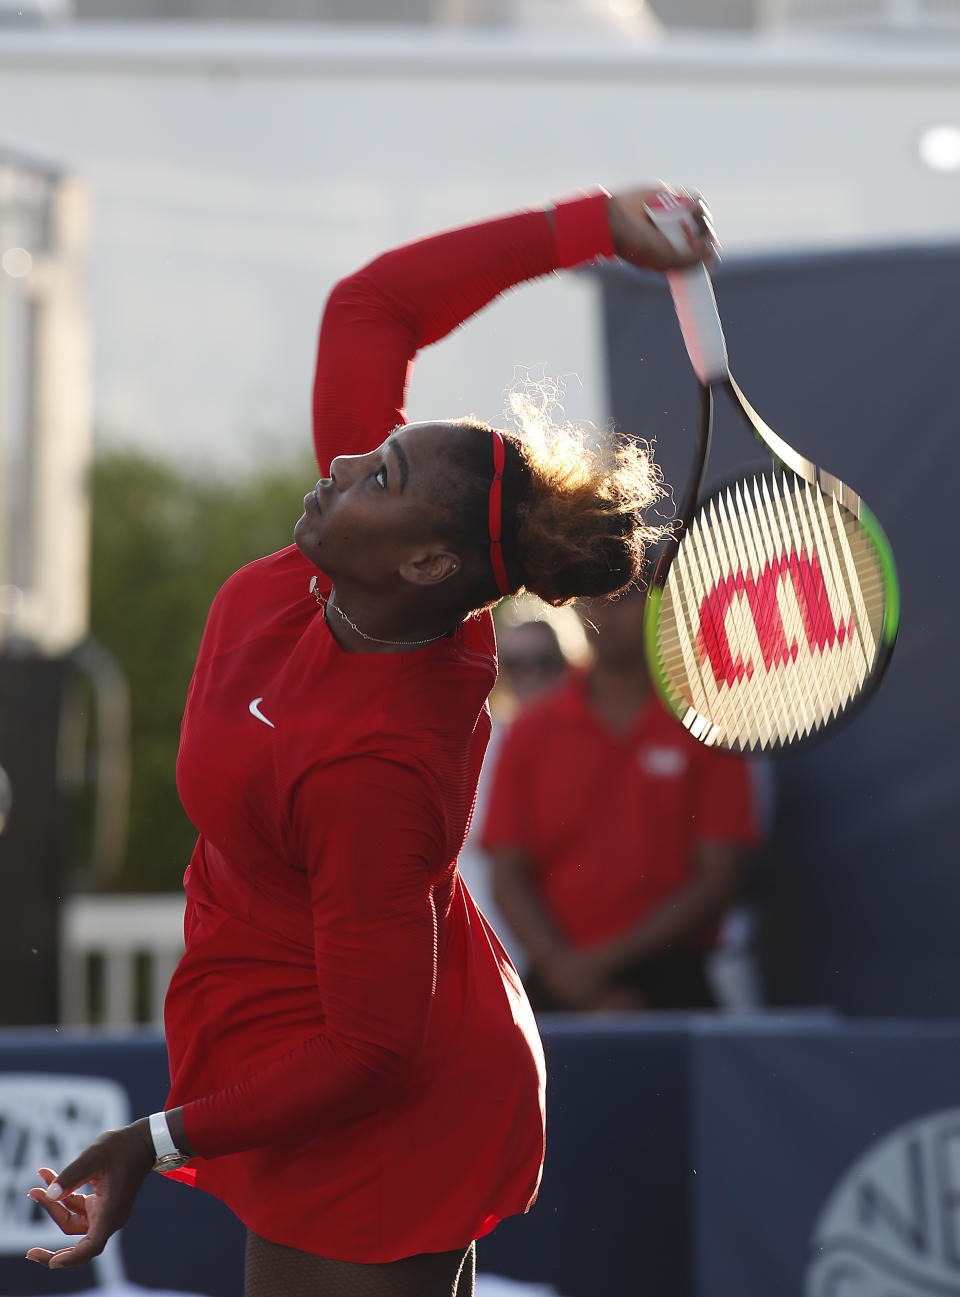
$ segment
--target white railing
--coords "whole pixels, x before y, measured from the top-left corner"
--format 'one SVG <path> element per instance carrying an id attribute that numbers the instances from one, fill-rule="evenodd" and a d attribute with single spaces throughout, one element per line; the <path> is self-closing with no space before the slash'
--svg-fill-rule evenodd
<path id="1" fill-rule="evenodd" d="M 184 896 L 177 894 L 143 895 L 88 895 L 66 897 L 60 913 L 60 1018 L 63 1025 L 95 1025 L 110 1028 L 126 1028 L 136 1025 L 163 1026 L 163 1000 L 171 975 L 183 951 Z"/>
<path id="2" fill-rule="evenodd" d="M 960 0 L 760 0 L 758 13 L 759 25 L 768 28 L 845 28 L 906 29 L 921 30 L 930 28 L 960 27 Z"/>
<path id="3" fill-rule="evenodd" d="M 124 1029 L 142 1024 L 162 1028 L 164 998 L 171 975 L 183 951 L 184 898 L 180 894 L 142 895 L 91 894 L 68 897 L 61 910 L 60 1017 L 63 1025 Z M 710 959 L 710 979 L 721 1006 L 729 1010 L 748 1011 L 762 1007 L 763 999 L 750 951 L 750 918 L 740 909 L 732 911 L 725 923 L 720 946 Z"/>

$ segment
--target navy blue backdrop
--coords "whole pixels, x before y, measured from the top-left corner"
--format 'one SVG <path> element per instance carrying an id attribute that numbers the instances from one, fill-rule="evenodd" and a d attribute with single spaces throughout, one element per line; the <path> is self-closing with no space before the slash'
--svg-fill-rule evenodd
<path id="1" fill-rule="evenodd" d="M 788 441 L 857 490 L 880 520 L 894 547 L 903 593 L 899 642 L 881 691 L 854 723 L 812 748 L 777 760 L 778 816 L 760 876 L 761 954 L 767 997 L 777 1004 L 829 1004 L 854 1014 L 953 1015 L 960 1013 L 960 943 L 955 939 L 960 887 L 953 804 L 960 781 L 960 688 L 952 673 L 959 633 L 954 486 L 960 472 L 955 395 L 960 317 L 960 247 L 887 250 L 745 261 L 719 267 L 714 280 L 733 372 L 755 408 Z M 660 278 L 624 267 L 601 271 L 612 412 L 622 428 L 655 440 L 655 452 L 670 482 L 683 483 L 692 449 L 697 393 L 667 292 Z M 762 458 L 763 452 L 721 398 L 711 461 L 711 481 Z"/>
<path id="2" fill-rule="evenodd" d="M 618 1019 L 545 1018 L 543 1025 L 548 1067 L 548 1149 L 541 1196 L 529 1217 L 511 1217 L 477 1245 L 481 1270 L 554 1287 L 564 1297 L 623 1297 L 634 1292 L 665 1297 L 960 1297 L 960 1022 L 844 1022 L 835 1015 L 795 1013 L 750 1017 L 650 1014 Z M 127 1279 L 149 1297 L 148 1288 L 183 1290 L 213 1297 L 237 1297 L 242 1290 L 242 1227 L 208 1195 L 150 1177 L 121 1237 Z M 29 1074 L 34 1085 L 67 1073 L 66 1095 L 77 1095 L 77 1078 L 113 1077 L 125 1088 L 132 1114 L 156 1108 L 167 1088 L 163 1040 L 149 1033 L 129 1039 L 47 1032 L 0 1032 L 0 1090 L 6 1073 Z M 58 1166 L 57 1135 L 63 1125 L 31 1110 L 5 1111 L 0 1095 L 0 1294 L 12 1297 L 55 1297 L 93 1284 L 91 1269 L 52 1273 L 22 1260 L 23 1247 L 4 1247 L 4 1230 L 21 1220 L 28 1240 L 35 1225 L 24 1187 L 36 1182 L 28 1158 L 50 1139 L 43 1156 Z M 113 1289 L 111 1297 L 136 1297 L 136 1288 Z"/>

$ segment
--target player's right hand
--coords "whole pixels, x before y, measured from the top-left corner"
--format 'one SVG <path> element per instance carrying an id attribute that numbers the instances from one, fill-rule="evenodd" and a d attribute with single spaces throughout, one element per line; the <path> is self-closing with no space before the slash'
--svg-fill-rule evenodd
<path id="1" fill-rule="evenodd" d="M 665 184 L 630 190 L 612 195 L 608 201 L 608 218 L 611 235 L 616 251 L 621 258 L 637 266 L 662 271 L 685 268 L 703 261 L 709 266 L 717 253 L 718 247 L 709 210 L 701 197 Z M 688 197 L 690 205 L 690 227 L 687 233 L 688 248 L 679 252 L 664 234 L 656 228 L 646 209 L 652 199 L 664 190 Z"/>

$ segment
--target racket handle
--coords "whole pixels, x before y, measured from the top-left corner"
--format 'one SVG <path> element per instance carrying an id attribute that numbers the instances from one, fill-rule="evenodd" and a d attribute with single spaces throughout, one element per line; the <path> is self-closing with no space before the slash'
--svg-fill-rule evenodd
<path id="1" fill-rule="evenodd" d="M 668 271 L 666 275 L 684 341 L 693 369 L 702 383 L 707 386 L 730 377 L 725 340 L 709 273 L 705 265 L 701 263 L 684 270 Z M 694 215 L 699 201 L 687 194 L 660 190 L 646 206 L 647 213 L 660 232 L 666 236 L 677 250 L 683 252 L 689 249 L 686 232 L 697 230 Z"/>

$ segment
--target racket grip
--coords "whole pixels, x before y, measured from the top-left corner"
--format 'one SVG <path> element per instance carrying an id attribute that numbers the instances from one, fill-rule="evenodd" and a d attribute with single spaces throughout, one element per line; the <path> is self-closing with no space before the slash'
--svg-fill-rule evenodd
<path id="1" fill-rule="evenodd" d="M 709 273 L 705 265 L 701 263 L 683 270 L 667 271 L 666 276 L 684 341 L 693 369 L 702 383 L 707 386 L 730 377 L 725 340 Z M 687 194 L 661 191 L 646 205 L 647 214 L 660 231 L 680 253 L 688 250 L 686 232 L 697 229 L 694 215 L 699 201 Z"/>

